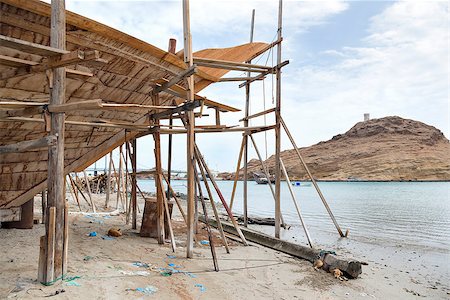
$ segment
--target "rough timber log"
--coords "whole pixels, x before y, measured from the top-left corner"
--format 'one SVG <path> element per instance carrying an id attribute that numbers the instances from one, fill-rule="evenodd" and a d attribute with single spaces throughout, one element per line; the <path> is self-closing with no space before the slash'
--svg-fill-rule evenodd
<path id="1" fill-rule="evenodd" d="M 241 230 L 247 240 L 275 250 L 300 258 L 310 261 L 312 263 L 320 257 L 323 257 L 324 264 L 323 269 L 329 271 L 337 268 L 341 270 L 347 278 L 357 278 L 362 272 L 361 262 L 354 260 L 349 260 L 341 258 L 332 254 L 324 254 L 321 256 L 321 250 L 302 246 L 275 238 L 265 234 L 246 228 L 241 228 Z M 224 231 L 234 235 L 238 235 L 233 225 L 229 222 L 221 221 Z M 217 222 L 211 219 L 209 221 L 213 226 L 217 227 Z"/>

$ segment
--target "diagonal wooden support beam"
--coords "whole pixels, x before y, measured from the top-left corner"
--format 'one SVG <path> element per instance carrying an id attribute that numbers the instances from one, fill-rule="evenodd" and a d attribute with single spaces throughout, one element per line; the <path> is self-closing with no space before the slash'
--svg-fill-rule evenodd
<path id="1" fill-rule="evenodd" d="M 20 142 L 13 144 L 8 145 L 0 146 L 0 153 L 7 153 L 22 152 L 35 149 L 46 147 L 53 145 L 56 143 L 57 137 L 53 135 L 49 135 L 40 139 L 33 140 Z"/>
<path id="2" fill-rule="evenodd" d="M 197 73 L 198 71 L 197 66 L 193 65 L 183 72 L 169 81 L 165 83 L 160 86 L 155 87 L 152 92 L 153 96 L 161 92 L 166 90 L 175 85 L 179 82 L 185 78 Z"/>
<path id="3" fill-rule="evenodd" d="M 167 110 L 167 111 L 162 112 L 149 115 L 149 118 L 154 120 L 159 119 L 170 116 L 174 114 L 179 113 L 186 111 L 191 111 L 200 106 L 201 106 L 202 102 L 201 100 L 194 100 L 196 101 L 188 102 L 176 108 Z"/>
<path id="4" fill-rule="evenodd" d="M 271 69 L 258 75 L 259 76 L 251 77 L 253 78 L 241 84 L 240 83 L 239 88 L 241 88 L 249 84 L 250 83 L 260 79 L 269 74 L 273 74 L 276 73 L 277 70 L 289 64 L 289 60 L 287 60 L 275 66 Z"/>

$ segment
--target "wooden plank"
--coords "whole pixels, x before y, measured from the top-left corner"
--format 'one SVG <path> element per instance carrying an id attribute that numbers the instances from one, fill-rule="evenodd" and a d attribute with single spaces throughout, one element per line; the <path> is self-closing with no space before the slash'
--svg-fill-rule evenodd
<path id="1" fill-rule="evenodd" d="M 197 73 L 197 68 L 194 64 L 186 70 L 180 74 L 176 76 L 169 81 L 165 83 L 160 86 L 155 87 L 151 93 L 156 94 L 166 90 L 170 88 L 185 78 Z"/>
<path id="2" fill-rule="evenodd" d="M 70 52 L 65 50 L 52 47 L 46 46 L 14 38 L 8 36 L 0 35 L 0 46 L 14 49 L 33 54 L 44 56 L 53 56 L 66 54 Z"/>
<path id="3" fill-rule="evenodd" d="M 52 113 L 60 113 L 76 111 L 81 110 L 93 110 L 97 109 L 102 108 L 102 100 L 100 99 L 96 99 L 94 100 L 90 100 L 78 102 L 73 102 L 61 104 L 52 104 L 48 105 L 48 111 Z"/>
<path id="4" fill-rule="evenodd" d="M 55 145 L 57 140 L 57 136 L 50 135 L 43 138 L 35 140 L 19 142 L 19 143 L 2 146 L 0 146 L 0 153 L 22 152 L 34 149 L 38 149 L 41 148 Z"/>
<path id="5" fill-rule="evenodd" d="M 259 65 L 248 63 L 242 63 L 238 62 L 230 61 L 215 59 L 204 58 L 198 57 L 194 57 L 194 64 L 202 65 L 203 64 L 213 64 L 226 66 L 230 66 L 241 67 L 258 69 L 267 70 L 271 69 L 271 67 L 269 66 Z"/>
<path id="6" fill-rule="evenodd" d="M 237 71 L 242 71 L 259 73 L 263 73 L 268 72 L 268 69 L 264 68 L 264 69 L 259 68 L 245 67 L 229 65 L 226 64 L 214 63 L 196 62 L 197 65 L 202 66 L 208 68 L 213 68 L 226 70 Z"/>
<path id="7" fill-rule="evenodd" d="M 0 55 L 0 65 L 3 65 L 11 67 L 17 67 L 15 68 L 33 65 L 37 65 L 39 63 L 31 61 L 17 58 L 3 55 Z"/>
<path id="8" fill-rule="evenodd" d="M 269 74 L 273 74 L 277 72 L 277 70 L 278 70 L 285 66 L 289 64 L 289 60 L 287 60 L 275 66 L 271 69 L 262 73 L 243 83 L 239 85 L 239 88 L 241 88 L 250 83 L 260 79 Z"/>
<path id="9" fill-rule="evenodd" d="M 20 221 L 21 219 L 21 207 L 11 207 L 13 208 L 4 209 L 0 209 L 0 222 L 5 222 Z"/>
<path id="10" fill-rule="evenodd" d="M 9 110 L 0 110 L 0 119 L 3 119 L 11 117 L 24 117 L 36 115 L 41 114 L 45 111 L 44 110 L 43 106 L 33 106 L 31 107 L 24 108 Z"/>
<path id="11" fill-rule="evenodd" d="M 223 77 L 218 80 L 218 82 L 229 82 L 244 81 L 248 81 L 254 79 L 254 77 Z M 259 78 L 255 80 L 262 80 L 266 77 L 259 77 Z"/>
<path id="12" fill-rule="evenodd" d="M 261 116 L 267 114 L 271 113 L 275 111 L 275 108 L 272 108 L 261 112 L 250 115 L 239 120 L 240 122 L 244 121 Z"/>

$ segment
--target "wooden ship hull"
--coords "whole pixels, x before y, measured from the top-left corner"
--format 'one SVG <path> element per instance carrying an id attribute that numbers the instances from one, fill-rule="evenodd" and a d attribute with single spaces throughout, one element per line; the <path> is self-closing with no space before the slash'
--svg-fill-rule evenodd
<path id="1" fill-rule="evenodd" d="M 67 12 L 66 51 L 57 51 L 50 47 L 50 5 L 39 1 L 25 0 L 1 0 L 0 5 L 0 68 L 0 124 L 0 146 L 40 139 L 48 134 L 42 113 L 30 114 L 8 113 L 12 109 L 26 109 L 34 105 L 45 105 L 49 104 L 50 90 L 46 63 L 62 53 L 72 56 L 72 61 L 64 64 L 67 73 L 65 96 L 65 104 L 97 100 L 102 101 L 98 108 L 83 110 L 81 104 L 65 111 L 64 150 L 64 174 L 83 170 L 121 144 L 149 130 L 148 114 L 165 112 L 185 101 L 186 83 L 182 80 L 160 94 L 159 103 L 155 103 L 151 93 L 154 87 L 168 82 L 189 68 L 180 56 L 162 50 L 145 42 L 114 29 L 74 13 Z M 19 206 L 47 187 L 48 146 L 19 153 L 0 153 L 0 208 Z M 267 47 L 266 43 L 253 43 L 231 48 L 202 50 L 194 54 L 199 57 L 230 60 L 244 62 Z M 195 93 L 217 81 L 229 71 L 199 66 L 195 77 Z M 216 109 L 221 112 L 239 111 L 235 108 L 195 95 L 196 100 L 201 100 L 205 106 Z"/>

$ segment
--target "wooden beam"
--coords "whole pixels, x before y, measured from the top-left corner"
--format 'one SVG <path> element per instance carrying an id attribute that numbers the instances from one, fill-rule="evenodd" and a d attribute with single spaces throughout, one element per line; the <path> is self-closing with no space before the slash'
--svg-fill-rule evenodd
<path id="1" fill-rule="evenodd" d="M 39 63 L 33 61 L 21 59 L 13 57 L 2 55 L 0 55 L 0 65 L 2 65 L 19 68 L 21 67 L 25 67 L 34 66 L 38 65 Z M 92 77 L 94 74 L 90 72 L 79 70 L 74 69 L 66 68 L 67 77 L 76 79 L 79 78 Z M 25 70 L 23 70 L 21 74 L 16 74 L 19 72 L 15 71 L 13 75 L 9 73 L 8 73 L 10 76 L 19 76 L 31 74 L 32 73 Z"/>
<path id="2" fill-rule="evenodd" d="M 264 73 L 269 71 L 270 69 L 263 68 L 265 69 L 258 68 L 246 67 L 228 65 L 226 64 L 214 63 L 196 62 L 197 65 L 209 68 L 214 68 L 227 70 L 238 71 L 254 72 L 259 73 Z"/>
<path id="3" fill-rule="evenodd" d="M 282 221 L 281 220 L 281 167 L 280 159 L 281 151 L 281 127 L 280 123 L 281 117 L 281 68 L 276 68 L 276 88 L 275 105 L 276 103 L 275 112 L 275 120 L 276 124 L 275 133 L 275 237 L 280 239 L 280 233 Z M 279 0 L 278 21 L 278 39 L 281 39 L 282 35 L 282 16 L 283 0 Z M 281 65 L 281 42 L 277 46 L 277 65 Z M 270 178 L 267 179 L 270 181 Z"/>
<path id="4" fill-rule="evenodd" d="M 65 127 L 64 120 L 65 118 L 64 113 L 51 113 L 51 134 L 58 137 L 56 144 L 49 148 L 48 165 L 48 207 L 55 207 L 55 215 L 56 225 L 55 229 L 54 258 L 54 278 L 60 278 L 62 274 L 64 242 L 64 232 L 63 227 L 64 221 L 65 199 L 65 192 L 64 188 L 65 184 L 64 163 L 64 137 Z M 65 52 L 66 42 L 65 0 L 52 0 L 51 11 L 51 28 L 50 45 L 54 48 L 58 48 Z M 66 92 L 66 78 L 65 67 L 53 68 L 52 87 L 50 94 L 50 105 L 59 105 L 64 103 Z"/>
<path id="5" fill-rule="evenodd" d="M 187 131 L 186 159 L 187 157 L 187 238 L 186 247 L 187 251 L 186 254 L 187 258 L 193 258 L 194 224 L 194 203 L 195 199 L 194 164 L 194 146 L 195 132 L 194 134 L 195 121 L 193 109 L 186 111 L 187 121 L 186 127 Z M 183 0 L 183 24 L 184 46 L 184 61 L 189 67 L 193 67 L 192 38 L 190 28 L 190 13 L 189 0 Z M 192 75 L 187 78 L 188 85 L 187 98 L 188 104 L 192 104 L 195 103 L 195 97 L 194 76 Z"/>
<path id="6" fill-rule="evenodd" d="M 245 121 L 250 119 L 258 117 L 266 114 L 271 113 L 275 111 L 275 108 L 272 108 L 255 114 L 250 115 L 239 120 L 239 122 Z"/>
<path id="7" fill-rule="evenodd" d="M 0 110 L 0 119 L 4 119 L 12 117 L 24 117 L 36 115 L 41 114 L 44 112 L 44 108 L 42 104 L 41 106 L 35 106 L 24 108 L 9 110 Z"/>
<path id="8" fill-rule="evenodd" d="M 117 123 L 111 123 L 101 120 L 94 122 L 70 121 L 65 121 L 65 124 L 69 125 L 73 125 L 93 127 L 105 127 L 123 129 L 127 129 L 131 131 L 147 131 L 151 129 L 148 125 L 136 125 L 132 123 L 125 122 Z M 44 123 L 44 119 L 38 118 L 14 117 L 4 119 L 0 119 L 0 122 L 31 122 Z"/>
<path id="9" fill-rule="evenodd" d="M 283 41 L 283 38 L 279 38 L 281 39 L 278 39 L 272 43 L 269 44 L 265 47 L 251 56 L 248 60 L 249 61 L 250 61 L 264 53 L 277 45 Z"/>
<path id="10" fill-rule="evenodd" d="M 133 139 L 131 143 L 132 145 L 131 149 L 132 149 L 131 157 L 132 173 L 132 183 L 131 181 L 132 187 L 131 191 L 132 203 L 132 229 L 136 229 L 137 227 L 137 205 L 138 207 L 137 200 L 137 178 L 136 174 L 137 168 L 137 140 Z"/>
<path id="11" fill-rule="evenodd" d="M 197 73 L 197 68 L 194 64 L 186 70 L 180 74 L 169 81 L 165 83 L 160 86 L 155 87 L 152 91 L 152 95 L 157 94 L 168 89 L 187 77 Z"/>
<path id="12" fill-rule="evenodd" d="M 11 207 L 13 208 L 1 209 L 0 210 L 0 222 L 7 222 L 20 221 L 21 219 L 21 207 Z"/>
<path id="13" fill-rule="evenodd" d="M 48 56 L 55 56 L 69 53 L 69 51 L 53 47 L 46 46 L 14 38 L 8 36 L 0 35 L 0 46 L 1 46 L 29 53 L 43 56 L 47 57 Z"/>
<path id="14" fill-rule="evenodd" d="M 20 76 L 36 73 L 43 72 L 47 70 L 52 69 L 59 68 L 75 64 L 82 62 L 86 62 L 95 60 L 98 61 L 98 51 L 86 51 L 76 50 L 71 52 L 57 56 L 52 57 L 44 59 L 44 61 L 36 65 L 35 62 L 31 62 L 27 65 L 22 66 L 17 69 L 4 72 L 1 75 L 1 79 L 4 80 Z M 16 58 L 15 63 L 19 63 Z M 3 61 L 5 61 L 5 57 L 3 57 Z M 20 62 L 25 63 L 25 60 Z"/>
<path id="15" fill-rule="evenodd" d="M 254 77 L 251 79 L 239 85 L 239 88 L 241 88 L 250 83 L 260 79 L 269 74 L 273 74 L 276 73 L 277 70 L 289 64 L 289 60 L 287 60 L 275 66 L 271 69 Z"/>
<path id="16" fill-rule="evenodd" d="M 37 62 L 26 60 L 8 56 L 2 55 L 0 55 L 0 65 L 3 65 L 11 67 L 17 67 L 15 68 L 26 66 L 35 65 L 39 64 Z"/>
<path id="17" fill-rule="evenodd" d="M 200 106 L 201 106 L 202 101 L 198 100 L 187 102 L 185 104 L 181 105 L 176 108 L 167 110 L 163 112 L 151 114 L 149 116 L 150 119 L 157 120 L 162 118 L 171 116 L 171 115 L 183 112 L 187 112 L 192 111 L 196 108 Z"/>
<path id="18" fill-rule="evenodd" d="M 220 126 L 220 111 L 217 107 L 215 110 L 215 114 L 216 126 Z"/>
<path id="19" fill-rule="evenodd" d="M 34 140 L 19 142 L 15 144 L 0 146 L 0 153 L 6 153 L 23 152 L 27 151 L 41 148 L 55 145 L 57 140 L 57 137 L 53 135 L 50 135 L 43 138 Z"/>
<path id="20" fill-rule="evenodd" d="M 226 66 L 232 66 L 250 68 L 266 70 L 270 70 L 272 68 L 269 66 L 259 65 L 248 63 L 242 63 L 231 61 L 222 60 L 205 58 L 195 57 L 194 58 L 194 63 L 197 64 L 201 65 L 206 64 L 214 64 Z"/>
<path id="21" fill-rule="evenodd" d="M 157 130 L 153 135 L 154 141 L 155 168 L 156 174 L 154 182 L 155 182 L 156 188 L 157 193 L 156 194 L 157 204 L 156 202 L 157 212 L 156 217 L 157 227 L 157 239 L 159 244 L 164 244 L 165 231 L 164 228 L 164 193 L 162 182 L 160 176 L 162 173 L 161 150 L 160 134 Z M 158 105 L 159 103 L 159 95 L 156 93 L 153 97 L 153 102 Z M 159 121 L 160 120 L 156 119 L 155 126 L 159 126 Z"/>
<path id="22" fill-rule="evenodd" d="M 102 100 L 100 99 L 96 99 L 94 100 L 90 100 L 77 102 L 73 102 L 61 104 L 52 104 L 48 105 L 48 111 L 52 113 L 60 113 L 71 112 L 81 110 L 93 110 L 98 109 L 103 107 Z"/>
<path id="23" fill-rule="evenodd" d="M 254 77 L 224 77 L 219 79 L 218 82 L 229 82 L 242 81 L 246 81 L 254 79 Z M 262 80 L 266 77 L 264 76 L 263 77 L 259 77 L 258 79 L 255 80 Z"/>

